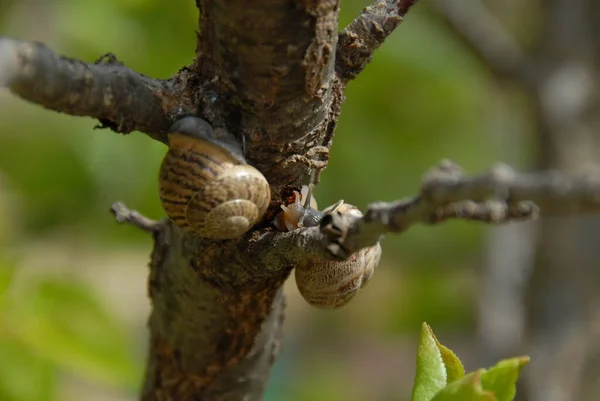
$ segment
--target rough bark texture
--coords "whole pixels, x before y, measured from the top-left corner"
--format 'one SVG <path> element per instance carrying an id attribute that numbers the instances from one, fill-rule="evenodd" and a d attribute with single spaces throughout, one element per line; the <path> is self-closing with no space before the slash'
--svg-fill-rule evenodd
<path id="1" fill-rule="evenodd" d="M 101 57 L 93 64 L 56 55 L 45 45 L 38 43 L 17 42 L 9 39 L 3 39 L 0 45 L 3 67 L 0 71 L 0 83 L 9 86 L 13 92 L 23 98 L 53 110 L 79 116 L 91 116 L 101 121 L 101 127 L 110 128 L 117 132 L 128 133 L 134 130 L 141 130 L 159 141 L 166 142 L 166 132 L 181 106 L 175 99 L 180 97 L 182 89 L 179 80 L 163 81 L 148 78 L 131 70 L 118 62 L 115 56 L 110 54 Z"/>
<path id="2" fill-rule="evenodd" d="M 249 269 L 249 263 L 238 253 L 236 243 L 225 245 L 189 238 L 175 225 L 166 222 L 161 230 L 155 236 L 155 243 L 148 286 L 149 295 L 153 303 L 153 311 L 150 319 L 151 347 L 142 399 L 154 400 L 171 399 L 184 400 L 199 399 L 260 400 L 272 364 L 282 341 L 282 325 L 284 302 L 281 287 L 291 267 L 276 274 L 267 274 L 256 265 Z"/>
<path id="3" fill-rule="evenodd" d="M 248 159 L 261 170 L 276 189 L 281 189 L 283 183 L 294 185 L 308 183 L 311 172 L 325 168 L 328 157 L 328 151 L 343 99 L 343 87 L 333 77 L 334 57 L 337 40 L 338 2 L 334 0 L 322 1 L 256 1 L 250 8 L 246 1 L 233 1 L 225 3 L 213 1 L 199 1 L 201 31 L 198 46 L 198 58 L 192 69 L 201 77 L 194 92 L 201 96 L 197 100 L 203 115 L 216 126 L 223 126 L 245 141 Z"/>
<path id="4" fill-rule="evenodd" d="M 276 1 L 254 1 L 251 8 L 246 1 L 221 2 L 199 1 L 201 34 L 200 32 L 196 62 L 183 73 L 193 76 L 186 91 L 195 95 L 196 112 L 217 127 L 224 127 L 244 143 L 248 160 L 263 172 L 271 184 L 274 201 L 280 199 L 280 191 L 286 185 L 306 184 L 315 166 L 310 162 L 327 156 L 327 147 L 317 154 L 306 156 L 314 147 L 329 145 L 343 98 L 342 88 L 333 81 L 333 54 L 337 39 L 337 1 L 308 2 Z M 167 224 L 157 238 L 150 274 L 149 293 L 154 308 L 150 320 L 151 340 L 147 373 L 142 399 L 147 400 L 223 400 L 260 399 L 281 339 L 284 299 L 280 288 L 293 266 L 277 264 L 277 272 L 264 265 L 252 265 L 249 257 L 241 251 L 240 240 L 219 242 L 190 238 L 173 225 Z"/>

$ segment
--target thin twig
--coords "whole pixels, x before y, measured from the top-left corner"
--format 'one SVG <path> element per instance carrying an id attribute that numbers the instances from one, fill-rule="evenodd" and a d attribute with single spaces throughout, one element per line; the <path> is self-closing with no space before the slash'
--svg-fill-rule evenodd
<path id="1" fill-rule="evenodd" d="M 364 9 L 359 16 L 346 27 L 339 35 L 336 56 L 336 72 L 341 79 L 346 82 L 355 78 L 371 60 L 374 52 L 396 28 L 402 22 L 405 15 L 418 0 L 377 0 L 372 4 Z"/>
<path id="2" fill-rule="evenodd" d="M 503 26 L 501 22 L 488 10 L 481 0 L 475 0 L 468 2 L 441 0 L 433 0 L 431 4 L 446 23 L 481 62 L 495 74 L 500 77 L 517 79 L 521 81 L 528 80 L 527 74 L 528 68 L 526 57 L 517 41 Z"/>
<path id="3" fill-rule="evenodd" d="M 179 106 L 171 100 L 174 96 L 170 81 L 161 81 L 152 79 L 137 73 L 126 67 L 112 55 L 101 58 L 94 64 L 59 56 L 44 44 L 19 41 L 7 38 L 0 38 L 0 87 L 8 87 L 11 91 L 24 99 L 56 111 L 73 115 L 97 118 L 102 125 L 120 133 L 128 133 L 136 129 L 146 133 L 155 139 L 164 141 L 164 133 L 168 129 Z"/>
<path id="4" fill-rule="evenodd" d="M 358 250 L 376 243 L 382 235 L 388 232 L 403 232 L 416 223 L 434 224 L 450 219 L 478 220 L 493 223 L 502 223 L 510 221 L 536 218 L 540 210 L 545 215 L 575 213 L 600 213 L 600 174 L 594 173 L 571 177 L 555 172 L 547 172 L 524 174 L 518 174 L 506 165 L 498 164 L 488 173 L 477 176 L 465 176 L 457 165 L 449 161 L 445 161 L 424 176 L 420 195 L 411 198 L 390 203 L 382 202 L 371 204 L 362 218 L 352 216 L 328 215 L 321 223 L 321 229 L 329 238 L 328 250 L 334 257 L 345 258 Z"/>
<path id="5" fill-rule="evenodd" d="M 417 223 L 436 224 L 452 219 L 479 221 L 496 224 L 537 218 L 540 213 L 546 215 L 600 213 L 600 172 L 591 172 L 577 176 L 571 176 L 551 171 L 523 174 L 519 174 L 504 164 L 497 164 L 488 173 L 474 176 L 466 176 L 459 166 L 450 161 L 444 161 L 423 176 L 420 195 L 392 202 L 378 202 L 370 204 L 362 217 L 352 214 L 331 213 L 323 218 L 319 227 L 304 228 L 286 233 L 269 233 L 257 239 L 252 247 L 267 249 L 259 244 L 265 241 L 272 245 L 272 251 L 265 251 L 259 258 L 259 262 L 275 257 L 284 259 L 291 263 L 309 255 L 313 257 L 344 259 L 363 248 L 374 245 L 387 233 L 402 233 Z"/>
<path id="6" fill-rule="evenodd" d="M 156 221 L 148 218 L 144 216 L 137 211 L 129 209 L 126 205 L 121 202 L 115 202 L 111 207 L 111 211 L 114 216 L 119 223 L 127 223 L 135 226 L 147 232 L 151 232 L 152 233 L 158 231 L 162 226 L 160 221 Z"/>

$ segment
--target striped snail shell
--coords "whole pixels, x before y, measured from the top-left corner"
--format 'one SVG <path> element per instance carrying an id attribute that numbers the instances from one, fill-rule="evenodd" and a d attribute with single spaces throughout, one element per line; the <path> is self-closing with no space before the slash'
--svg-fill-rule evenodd
<path id="1" fill-rule="evenodd" d="M 264 216 L 270 201 L 270 187 L 264 176 L 255 168 L 247 164 L 240 145 L 232 135 L 221 129 L 213 129 L 209 123 L 197 117 L 186 117 L 174 123 L 168 135 L 168 143 L 169 149 L 162 162 L 159 175 L 159 194 L 163 208 L 171 220 L 185 231 L 201 237 L 223 240 L 239 237 L 251 229 Z"/>
<path id="2" fill-rule="evenodd" d="M 295 267 L 295 278 L 297 287 L 301 295 L 311 306 L 322 309 L 338 309 L 348 304 L 358 292 L 371 278 L 380 260 L 382 252 L 381 246 L 378 242 L 376 245 L 360 250 L 344 261 L 336 261 L 321 259 L 311 259 Z M 362 216 L 361 212 L 354 206 L 346 203 L 342 200 L 322 211 L 316 210 L 316 202 L 312 201 L 312 187 L 303 187 L 301 193 L 296 193 L 295 201 L 290 205 L 282 206 L 283 211 L 275 218 L 275 226 L 282 231 L 290 231 L 301 227 L 316 226 L 326 213 L 349 213 Z"/>
<path id="3" fill-rule="evenodd" d="M 346 305 L 353 299 L 360 289 L 364 287 L 371 278 L 380 260 L 382 251 L 381 247 L 379 243 L 375 245 L 361 250 L 352 255 L 349 259 L 342 261 L 329 261 L 323 260 L 311 261 L 295 268 L 295 278 L 298 289 L 303 298 L 312 306 L 321 309 L 337 309 Z"/>
<path id="4" fill-rule="evenodd" d="M 314 307 L 322 309 L 337 309 L 347 305 L 372 277 L 375 269 L 380 262 L 382 251 L 381 247 L 379 243 L 359 251 L 342 261 L 318 260 L 312 260 L 295 268 L 295 278 L 298 289 L 303 298 Z M 339 202 L 329 208 L 331 213 L 350 213 L 362 216 L 361 212 L 353 205 Z"/>

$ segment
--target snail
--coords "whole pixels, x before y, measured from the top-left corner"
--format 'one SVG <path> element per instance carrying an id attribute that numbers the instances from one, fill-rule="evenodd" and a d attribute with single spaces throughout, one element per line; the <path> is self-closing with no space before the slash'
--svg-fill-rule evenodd
<path id="1" fill-rule="evenodd" d="M 312 259 L 295 267 L 295 276 L 297 287 L 301 295 L 311 306 L 322 309 L 337 309 L 347 305 L 372 277 L 375 268 L 379 263 L 382 251 L 381 247 L 378 242 L 376 245 L 360 250 L 344 261 L 333 261 L 321 259 Z M 295 192 L 296 197 L 293 204 L 282 206 L 283 211 L 275 218 L 275 226 L 282 231 L 290 231 L 302 227 L 316 226 L 326 213 L 349 213 L 361 216 L 363 215 L 355 206 L 345 203 L 341 200 L 320 212 L 317 208 L 316 203 L 312 197 L 312 187 L 304 186 L 301 193 Z"/>
<path id="2" fill-rule="evenodd" d="M 274 223 L 277 228 L 281 231 L 291 231 L 297 228 L 314 226 L 318 225 L 325 212 L 317 210 L 317 203 L 315 199 L 312 195 L 312 185 L 308 186 L 302 186 L 301 192 L 294 191 L 295 199 L 293 203 L 289 205 L 280 205 L 283 211 L 276 216 Z M 301 203 L 304 199 L 305 203 Z"/>
<path id="3" fill-rule="evenodd" d="M 241 147 L 235 138 L 224 129 L 213 129 L 209 123 L 197 117 L 185 117 L 175 122 L 171 127 L 168 134 L 168 143 L 169 149 L 162 162 L 159 175 L 159 194 L 163 208 L 170 219 L 185 231 L 201 237 L 221 240 L 235 238 L 244 234 L 262 218 L 266 211 L 270 201 L 270 187 L 264 176 L 255 168 L 246 163 Z"/>

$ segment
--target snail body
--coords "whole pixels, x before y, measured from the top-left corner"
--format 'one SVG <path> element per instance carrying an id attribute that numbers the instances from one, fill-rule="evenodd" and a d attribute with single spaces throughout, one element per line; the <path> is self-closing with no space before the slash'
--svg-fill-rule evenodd
<path id="1" fill-rule="evenodd" d="M 163 208 L 171 220 L 185 231 L 203 237 L 215 239 L 229 239 L 241 236 L 259 221 L 265 213 L 270 201 L 270 187 L 264 176 L 255 168 L 247 164 L 240 146 L 233 136 L 223 130 L 214 130 L 206 121 L 193 117 L 187 117 L 176 122 L 171 128 L 168 138 L 169 149 L 162 162 L 159 175 L 159 194 Z"/>
<path id="2" fill-rule="evenodd" d="M 379 263 L 382 251 L 381 247 L 379 243 L 375 245 L 361 250 L 344 261 L 336 261 L 320 259 L 311 259 L 295 267 L 295 278 L 297 287 L 301 295 L 311 306 L 322 309 L 337 309 L 347 305 L 372 277 L 375 268 Z M 316 208 L 316 202 L 312 198 L 312 187 L 303 187 L 301 193 L 296 192 L 294 203 L 282 206 L 282 212 L 276 217 L 275 224 L 277 228 L 283 231 L 289 231 L 302 227 L 317 226 L 324 215 L 328 213 L 349 213 L 362 216 L 361 212 L 354 206 L 346 203 L 342 200 L 321 211 Z"/>
<path id="3" fill-rule="evenodd" d="M 297 228 L 314 226 L 318 225 L 320 219 L 324 216 L 324 212 L 318 210 L 316 201 L 312 194 L 312 186 L 303 186 L 301 192 L 294 191 L 295 197 L 294 202 L 288 205 L 280 205 L 283 211 L 277 215 L 274 224 L 281 231 L 291 231 Z"/>

